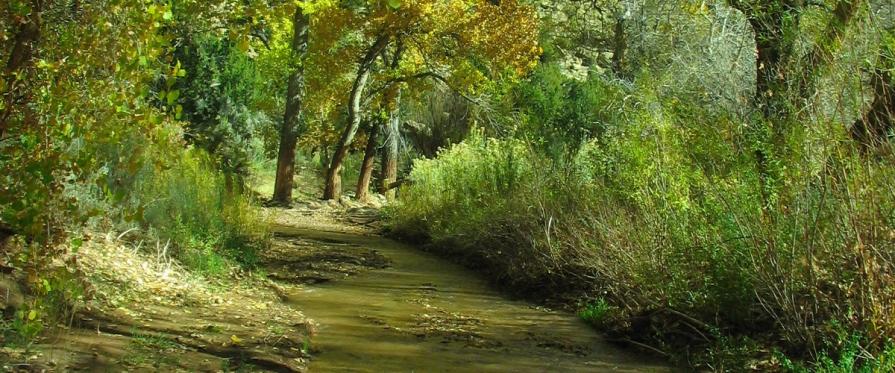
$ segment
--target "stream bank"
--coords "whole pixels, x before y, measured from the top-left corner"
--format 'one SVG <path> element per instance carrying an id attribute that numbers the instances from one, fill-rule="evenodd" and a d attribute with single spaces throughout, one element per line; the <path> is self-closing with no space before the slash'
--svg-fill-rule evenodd
<path id="1" fill-rule="evenodd" d="M 304 285 L 290 288 L 287 300 L 319 323 L 319 335 L 314 338 L 310 351 L 309 370 L 314 371 L 382 372 L 387 371 L 465 372 L 550 371 L 617 371 L 638 372 L 669 371 L 664 361 L 620 348 L 607 342 L 589 326 L 571 313 L 509 298 L 476 273 L 444 258 L 378 235 L 377 211 L 350 205 L 340 208 L 335 205 L 314 203 L 311 209 L 282 210 L 273 229 L 281 248 L 282 257 L 292 258 L 289 274 Z M 301 214 L 300 218 L 288 218 L 289 214 Z M 310 256 L 321 260 L 303 260 Z"/>
<path id="2" fill-rule="evenodd" d="M 160 245 L 156 253 L 138 248 L 121 236 L 107 235 L 90 240 L 78 253 L 79 270 L 90 280 L 89 302 L 77 312 L 74 320 L 26 351 L 4 350 L 7 360 L 22 362 L 4 368 L 13 371 L 343 371 L 366 372 L 395 371 L 667 371 L 665 363 L 614 347 L 572 314 L 508 298 L 473 272 L 437 256 L 379 236 L 377 209 L 314 202 L 290 209 L 269 208 L 274 243 L 261 257 L 261 274 L 237 271 L 215 281 L 192 275 L 167 258 Z"/>

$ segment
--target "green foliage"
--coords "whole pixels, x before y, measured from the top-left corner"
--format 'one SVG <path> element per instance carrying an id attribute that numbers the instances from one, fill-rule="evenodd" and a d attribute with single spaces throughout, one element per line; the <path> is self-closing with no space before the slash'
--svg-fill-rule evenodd
<path id="1" fill-rule="evenodd" d="M 517 187 L 533 171 L 525 161 L 526 154 L 521 142 L 503 142 L 484 138 L 480 130 L 474 130 L 467 140 L 441 152 L 436 160 L 421 159 L 414 161 L 413 171 L 410 177 L 415 184 L 413 188 L 405 189 L 402 203 L 393 216 L 396 226 L 409 229 L 422 229 L 415 232 L 403 232 L 415 236 L 428 234 L 439 239 L 487 228 L 489 219 L 505 211 L 504 205 L 508 202 L 509 196 L 521 192 Z"/>
<path id="2" fill-rule="evenodd" d="M 596 299 L 596 301 L 586 304 L 584 308 L 578 312 L 578 316 L 585 321 L 593 325 L 599 326 L 604 323 L 612 310 L 612 306 L 603 298 Z"/>
<path id="3" fill-rule="evenodd" d="M 83 278 L 74 262 L 59 263 L 84 242 L 84 229 L 110 230 L 142 227 L 147 239 L 171 239 L 173 253 L 190 266 L 208 273 L 222 273 L 232 262 L 253 266 L 258 248 L 264 246 L 266 234 L 259 227 L 263 223 L 248 199 L 238 194 L 233 174 L 241 171 L 239 162 L 225 162 L 219 151 L 215 160 L 199 150 L 188 150 L 184 141 L 185 118 L 181 104 L 192 91 L 180 87 L 192 73 L 175 58 L 174 5 L 128 1 L 68 2 L 16 1 L 15 15 L 6 7 L 0 7 L 0 59 L 5 63 L 22 50 L 15 38 L 36 24 L 37 11 L 41 21 L 33 55 L 13 71 L 6 69 L 0 75 L 0 200 L 0 226 L 4 239 L 8 230 L 16 235 L 11 244 L 0 242 L 5 252 L 3 265 L 13 267 L 15 276 L 23 277 L 29 292 L 19 313 L 3 319 L 3 342 L 30 345 L 45 329 L 68 323 L 85 297 Z M 248 57 L 229 53 L 219 66 L 230 83 L 239 81 L 243 75 L 252 77 Z M 242 124 L 263 121 L 242 112 L 221 110 L 228 121 Z M 199 91 L 204 94 L 228 94 L 242 99 L 248 95 L 239 84 L 218 92 Z M 232 153 L 240 154 L 250 147 L 231 142 Z M 177 2 L 177 6 L 203 8 L 209 4 Z M 228 167 L 229 174 L 217 173 L 221 163 Z M 256 104 L 243 100 L 240 107 Z M 258 84 L 258 77 L 246 84 Z"/>
<path id="4" fill-rule="evenodd" d="M 613 116 L 617 115 L 616 106 L 623 102 L 623 91 L 593 76 L 583 82 L 566 76 L 558 64 L 543 64 L 533 73 L 532 77 L 518 86 L 516 103 L 527 115 L 521 133 L 544 149 L 546 153 L 557 159 L 561 156 L 574 153 L 588 140 L 602 137 L 606 130 L 606 124 L 614 122 Z"/>
<path id="5" fill-rule="evenodd" d="M 266 232 L 256 209 L 247 198 L 228 190 L 226 186 L 226 176 L 213 171 L 213 163 L 203 150 L 192 149 L 183 153 L 182 158 L 166 168 L 148 170 L 138 186 L 139 194 L 134 198 L 145 205 L 144 222 L 164 239 L 170 240 L 177 249 L 174 255 L 191 267 L 210 274 L 218 274 L 226 270 L 225 258 L 250 267 L 256 265 L 258 252 L 265 244 Z"/>
<path id="6" fill-rule="evenodd" d="M 0 345 L 7 346 L 28 348 L 39 339 L 40 334 L 45 330 L 60 324 L 68 323 L 80 304 L 85 300 L 84 287 L 81 281 L 76 275 L 63 268 L 55 271 L 42 274 L 35 281 L 32 291 L 32 296 L 27 299 L 26 303 L 9 318 L 0 318 Z M 8 293 L 3 297 L 9 297 Z"/>
<path id="7" fill-rule="evenodd" d="M 440 133 L 417 135 L 418 152 L 429 156 L 479 120 L 495 125 L 490 138 L 477 129 L 463 142 L 441 151 L 435 159 L 416 161 L 401 202 L 388 210 L 394 231 L 430 240 L 445 250 L 490 270 L 499 280 L 517 287 L 582 298 L 582 319 L 670 352 L 683 345 L 707 347 L 701 359 L 718 369 L 767 343 L 812 357 L 806 367 L 822 371 L 889 371 L 895 359 L 895 274 L 895 157 L 890 143 L 855 150 L 848 126 L 866 115 L 868 73 L 894 73 L 892 21 L 878 2 L 703 1 L 669 5 L 665 1 L 503 2 L 300 1 L 311 18 L 308 59 L 297 62 L 290 48 L 290 16 L 297 3 L 250 1 L 215 3 L 191 0 L 167 3 L 130 1 L 67 2 L 13 1 L 0 10 L 0 60 L 7 64 L 0 76 L 0 232 L 16 234 L 8 265 L 24 274 L 32 293 L 22 309 L 2 320 L 3 342 L 26 345 L 71 314 L 84 295 L 77 273 L 48 271 L 65 249 L 78 250 L 83 229 L 121 230 L 138 227 L 147 239 L 170 243 L 171 254 L 192 269 L 208 275 L 225 274 L 233 262 L 251 268 L 268 241 L 259 212 L 241 191 L 249 166 L 274 153 L 287 76 L 303 63 L 308 85 L 304 106 L 308 133 L 300 142 L 329 150 L 337 135 L 332 118 L 350 91 L 356 62 L 378 38 L 386 44 L 369 62 L 373 73 L 365 104 L 404 86 L 405 107 L 414 107 L 439 75 L 437 95 L 461 92 L 469 102 L 496 102 L 498 109 L 443 103 L 427 107 L 433 133 L 438 131 L 437 116 L 453 117 Z M 516 87 L 512 83 L 538 64 L 538 34 L 547 47 L 538 70 Z M 139 349 L 171 349 L 164 341 L 134 336 Z M 879 118 L 881 132 L 891 132 L 891 122 Z M 788 369 L 803 369 L 799 364 L 780 358 Z M 529 4 L 542 8 L 541 23 Z M 345 166 L 355 173 L 356 157 Z"/>
<path id="8" fill-rule="evenodd" d="M 76 18 L 71 17 L 65 4 L 46 4 L 43 16 L 44 25 L 53 25 L 42 31 L 40 45 L 52 46 L 41 50 L 39 56 L 13 74 L 3 73 L 2 97 L 9 103 L 2 111 L 4 132 L 0 144 L 0 173 L 4 190 L 0 195 L 0 225 L 8 226 L 41 248 L 44 254 L 50 254 L 52 244 L 60 242 L 69 224 L 80 224 L 92 215 L 92 211 L 79 209 L 78 202 L 63 191 L 73 184 L 93 182 L 90 178 L 102 162 L 96 151 L 105 144 L 114 144 L 134 131 L 151 134 L 160 120 L 142 101 L 142 84 L 150 79 L 155 67 L 149 63 L 157 57 L 168 39 L 156 32 L 165 22 L 159 12 L 146 10 L 142 5 L 127 3 L 111 8 L 99 3 L 84 4 Z M 13 48 L 11 38 L 3 37 L 0 60 L 7 61 Z M 3 24 L 11 36 L 20 23 Z"/>
<path id="9" fill-rule="evenodd" d="M 24 309 L 16 312 L 14 316 L 10 319 L 0 319 L 0 330 L 4 346 L 23 347 L 27 347 L 31 345 L 40 333 L 45 329 L 37 311 L 33 309 Z"/>
<path id="10" fill-rule="evenodd" d="M 267 132 L 275 131 L 276 125 L 272 118 L 278 118 L 280 107 L 277 103 L 278 95 L 271 95 L 270 86 L 262 74 L 255 60 L 234 45 L 230 40 L 213 35 L 197 35 L 186 39 L 174 53 L 175 58 L 181 63 L 185 72 L 167 96 L 167 101 L 172 101 L 171 92 L 179 95 L 172 100 L 181 104 L 182 118 L 188 122 L 186 136 L 188 141 L 202 147 L 215 156 L 217 163 L 223 172 L 244 176 L 248 173 L 249 163 L 260 156 L 263 151 L 262 140 Z"/>
<path id="11" fill-rule="evenodd" d="M 876 233 L 895 231 L 895 195 L 889 186 L 895 178 L 891 154 L 870 163 L 842 139 L 844 132 L 826 134 L 843 145 L 822 159 L 796 152 L 780 160 L 780 170 L 772 188 L 762 184 L 752 157 L 748 125 L 677 100 L 661 100 L 647 83 L 629 89 L 617 88 L 628 97 L 606 121 L 604 135 L 586 143 L 567 161 L 544 156 L 540 147 L 526 148 L 516 141 L 473 138 L 440 153 L 437 159 L 416 162 L 402 200 L 389 212 L 395 233 L 431 240 L 441 249 L 489 269 L 500 281 L 531 292 L 602 295 L 607 307 L 617 308 L 609 319 L 599 303 L 586 309 L 588 319 L 599 320 L 606 330 L 640 338 L 667 351 L 683 344 L 713 346 L 721 338 L 737 342 L 740 336 L 771 335 L 788 348 L 810 351 L 823 341 L 838 338 L 828 326 L 835 322 L 850 330 L 867 335 L 859 347 L 876 355 L 895 331 L 889 306 L 893 301 L 892 253 L 893 235 Z M 798 150 L 805 139 L 790 137 Z M 757 351 L 730 346 L 725 351 Z M 764 199 L 769 189 L 777 196 L 772 200 Z M 857 294 L 873 294 L 873 301 Z M 845 346 L 833 346 L 830 351 L 837 352 Z"/>
<path id="12" fill-rule="evenodd" d="M 889 372 L 895 370 L 895 345 L 889 342 L 881 352 L 874 355 L 870 354 L 863 348 L 864 342 L 859 334 L 853 334 L 843 340 L 836 341 L 836 346 L 829 349 L 837 352 L 832 356 L 825 351 L 820 354 L 816 363 L 808 365 L 790 359 L 780 352 L 776 352 L 776 358 L 780 360 L 783 370 L 796 373 L 810 372 L 831 373 L 842 373 L 855 372 L 866 373 Z"/>

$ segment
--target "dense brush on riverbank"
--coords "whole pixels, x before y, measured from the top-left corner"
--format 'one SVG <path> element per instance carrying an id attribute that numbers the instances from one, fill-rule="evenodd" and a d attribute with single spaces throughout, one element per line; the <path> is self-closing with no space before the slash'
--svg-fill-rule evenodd
<path id="1" fill-rule="evenodd" d="M 890 371 L 895 357 L 891 339 L 895 336 L 895 215 L 895 170 L 891 153 L 881 152 L 870 159 L 844 144 L 827 150 L 822 166 L 808 157 L 793 159 L 767 203 L 753 165 L 739 155 L 744 151 L 737 142 L 743 128 L 726 120 L 690 122 L 685 118 L 633 110 L 632 120 L 620 122 L 607 142 L 587 144 L 566 163 L 554 162 L 517 141 L 474 138 L 440 153 L 436 159 L 417 161 L 400 202 L 389 211 L 394 234 L 431 241 L 438 250 L 478 265 L 510 289 L 544 298 L 576 299 L 582 316 L 617 339 L 633 341 L 671 355 L 681 363 L 721 369 L 792 367 L 781 355 L 756 366 L 749 359 L 768 355 L 769 348 L 812 361 L 819 370 L 848 371 L 859 368 L 874 371 Z M 677 129 L 684 125 L 702 136 L 690 136 Z"/>

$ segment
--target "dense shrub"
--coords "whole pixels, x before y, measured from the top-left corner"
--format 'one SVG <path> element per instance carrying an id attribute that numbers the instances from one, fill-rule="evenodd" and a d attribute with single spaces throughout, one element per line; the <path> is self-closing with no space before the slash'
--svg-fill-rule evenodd
<path id="1" fill-rule="evenodd" d="M 624 90 L 602 79 L 588 79 L 581 81 L 568 77 L 560 66 L 553 63 L 540 65 L 530 78 L 514 89 L 515 102 L 525 115 L 517 132 L 539 147 L 543 152 L 555 159 L 576 151 L 588 140 L 602 138 L 605 133 L 607 123 L 612 123 L 619 114 L 617 107 L 624 104 Z"/>
<path id="2" fill-rule="evenodd" d="M 145 180 L 139 186 L 139 198 L 144 206 L 143 220 L 145 225 L 156 232 L 161 238 L 170 240 L 176 249 L 173 254 L 190 267 L 213 274 L 226 269 L 224 258 L 230 259 L 240 264 L 251 267 L 257 262 L 257 251 L 265 245 L 266 233 L 261 216 L 248 198 L 228 190 L 225 181 L 226 176 L 216 172 L 208 156 L 202 150 L 192 149 L 183 153 L 183 157 L 168 168 L 154 170 L 142 176 Z"/>
<path id="3" fill-rule="evenodd" d="M 278 119 L 282 108 L 280 95 L 272 95 L 271 92 L 279 92 L 279 88 L 266 79 L 256 61 L 237 47 L 236 43 L 214 34 L 201 35 L 188 35 L 173 53 L 185 71 L 185 76 L 178 78 L 173 91 L 178 95 L 171 101 L 180 103 L 181 117 L 186 123 L 186 139 L 191 143 L 205 149 L 214 156 L 219 169 L 240 179 L 248 174 L 250 162 L 261 157 L 264 151 L 263 139 L 267 133 L 277 131 L 274 117 Z"/>
<path id="4" fill-rule="evenodd" d="M 515 140 L 494 140 L 475 137 L 441 152 L 437 159 L 416 161 L 401 202 L 390 210 L 392 229 L 397 233 L 428 239 L 445 252 L 469 258 L 487 268 L 503 283 L 547 298 L 577 299 L 586 306 L 583 312 L 617 337 L 639 339 L 666 351 L 680 351 L 682 344 L 732 348 L 729 341 L 748 337 L 783 348 L 787 353 L 838 356 L 855 335 L 862 351 L 881 352 L 895 333 L 895 206 L 895 159 L 887 153 L 870 160 L 842 141 L 819 160 L 816 155 L 787 159 L 771 198 L 756 173 L 747 126 L 725 117 L 706 114 L 676 102 L 660 104 L 641 88 L 616 121 L 606 124 L 607 137 L 586 143 L 571 162 L 556 162 Z M 845 133 L 841 130 L 826 135 L 829 143 Z M 871 355 L 857 355 L 858 365 L 866 363 Z M 705 362 L 724 354 L 716 353 L 699 357 Z"/>

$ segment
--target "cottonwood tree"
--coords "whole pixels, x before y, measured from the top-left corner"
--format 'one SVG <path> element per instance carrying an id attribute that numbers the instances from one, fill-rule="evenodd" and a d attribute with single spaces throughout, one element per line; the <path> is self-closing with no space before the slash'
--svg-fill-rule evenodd
<path id="1" fill-rule="evenodd" d="M 347 119 L 327 170 L 323 199 L 338 199 L 341 195 L 341 169 L 361 122 L 364 104 L 369 100 L 368 85 L 373 81 L 379 84 L 372 90 L 374 95 L 398 88 L 418 88 L 426 82 L 441 81 L 457 90 L 472 93 L 492 79 L 521 75 L 535 65 L 540 51 L 537 44 L 538 20 L 533 9 L 514 1 L 503 1 L 498 4 L 485 1 L 454 1 L 431 0 L 410 2 L 393 1 L 368 3 L 349 12 L 336 6 L 327 12 L 321 12 L 319 23 L 312 22 L 312 34 L 338 35 L 321 39 L 333 43 L 326 47 L 318 46 L 319 50 L 337 50 L 337 52 L 314 55 L 316 65 L 337 70 L 344 61 L 335 61 L 332 57 L 352 55 L 356 62 L 347 101 Z M 381 59 L 394 64 L 378 64 Z M 348 44 L 352 47 L 339 47 Z"/>
<path id="2" fill-rule="evenodd" d="M 786 123 L 792 119 L 795 103 L 803 102 L 809 92 L 820 66 L 829 60 L 828 56 L 835 50 L 836 44 L 864 4 L 863 0 L 838 0 L 830 9 L 827 25 L 812 50 L 804 54 L 797 53 L 794 35 L 800 35 L 802 17 L 810 7 L 825 4 L 799 0 L 730 0 L 729 5 L 746 15 L 754 33 L 756 52 L 756 70 L 754 106 L 761 115 L 764 126 L 755 130 L 758 138 L 754 153 L 758 173 L 762 187 L 762 192 L 766 201 L 771 199 L 778 171 L 774 170 L 775 160 L 786 152 L 785 143 L 786 133 L 791 129 Z M 789 85 L 801 75 L 802 79 L 795 89 Z"/>
<path id="3" fill-rule="evenodd" d="M 378 118 L 371 120 L 366 130 L 367 142 L 364 152 L 364 157 L 361 166 L 356 189 L 355 196 L 358 201 L 366 201 L 368 198 L 369 183 L 371 182 L 375 160 L 379 130 L 382 126 L 379 122 Z"/>
<path id="4" fill-rule="evenodd" d="M 295 154 L 298 136 L 303 129 L 302 120 L 302 106 L 305 89 L 305 73 L 303 62 L 307 55 L 309 35 L 309 27 L 310 21 L 302 6 L 296 6 L 292 20 L 293 34 L 290 46 L 293 59 L 299 60 L 294 70 L 289 76 L 286 97 L 286 107 L 280 131 L 276 176 L 272 200 L 282 204 L 287 204 L 291 202 L 292 197 Z"/>

